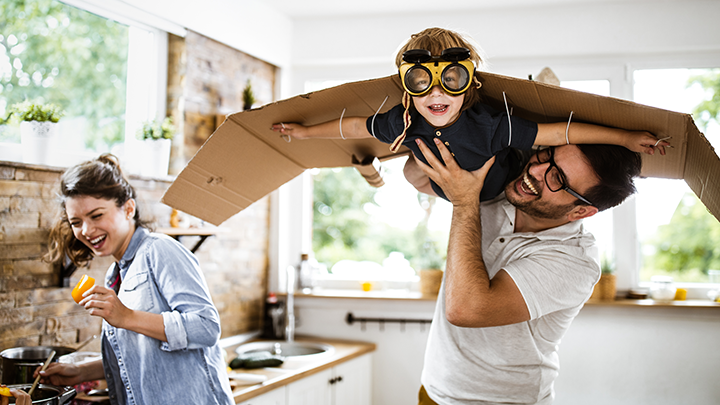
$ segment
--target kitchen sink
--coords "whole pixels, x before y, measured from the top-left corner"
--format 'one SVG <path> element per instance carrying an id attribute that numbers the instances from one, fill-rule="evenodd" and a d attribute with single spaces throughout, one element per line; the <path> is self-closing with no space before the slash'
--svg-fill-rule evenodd
<path id="1" fill-rule="evenodd" d="M 238 355 L 261 352 L 269 352 L 275 355 L 286 357 L 305 357 L 309 356 L 328 355 L 332 354 L 334 350 L 333 346 L 327 344 L 308 342 L 299 342 L 295 341 L 291 342 L 283 341 L 260 341 L 243 344 L 235 350 Z"/>

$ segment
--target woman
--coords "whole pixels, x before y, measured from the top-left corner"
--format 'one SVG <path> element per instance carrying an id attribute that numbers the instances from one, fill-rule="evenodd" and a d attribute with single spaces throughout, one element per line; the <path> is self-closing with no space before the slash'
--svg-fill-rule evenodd
<path id="1" fill-rule="evenodd" d="M 67 255 L 78 267 L 86 264 L 95 256 L 112 256 L 116 261 L 109 268 L 103 285 L 96 285 L 84 293 L 81 302 L 90 315 L 103 318 L 102 337 L 102 360 L 78 365 L 52 363 L 41 375 L 44 381 L 57 385 L 73 385 L 86 381 L 106 378 L 112 404 L 155 404 L 168 403 L 233 404 L 226 367 L 218 340 L 221 332 L 218 312 L 211 299 L 206 283 L 195 256 L 179 243 L 166 235 L 151 233 L 141 219 L 136 202 L 136 193 L 123 174 L 114 155 L 106 154 L 70 168 L 61 176 L 60 205 L 61 217 L 51 231 L 49 257 L 54 260 L 61 260 Z"/>

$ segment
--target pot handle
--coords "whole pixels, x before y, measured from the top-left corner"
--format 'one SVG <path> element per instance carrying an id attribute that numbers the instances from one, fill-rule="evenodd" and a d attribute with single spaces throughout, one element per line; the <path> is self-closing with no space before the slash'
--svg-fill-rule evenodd
<path id="1" fill-rule="evenodd" d="M 71 400 L 75 398 L 76 394 L 76 390 L 74 387 L 70 386 L 66 386 L 62 388 L 62 392 L 60 393 L 60 397 L 59 399 L 60 405 L 64 405 L 69 403 Z"/>

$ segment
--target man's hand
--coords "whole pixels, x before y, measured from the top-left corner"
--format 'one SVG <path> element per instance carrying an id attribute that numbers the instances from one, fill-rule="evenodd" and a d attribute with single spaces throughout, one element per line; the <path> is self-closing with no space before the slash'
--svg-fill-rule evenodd
<path id="1" fill-rule="evenodd" d="M 443 143 L 439 139 L 433 138 L 444 162 L 439 161 L 422 140 L 418 139 L 416 141 L 423 155 L 429 164 L 429 166 L 418 160 L 417 163 L 424 173 L 440 186 L 451 203 L 455 206 L 459 206 L 467 204 L 478 204 L 480 192 L 482 189 L 487 174 L 495 160 L 494 156 L 485 163 L 480 169 L 470 172 L 463 169 L 459 166 L 452 155 Z"/>

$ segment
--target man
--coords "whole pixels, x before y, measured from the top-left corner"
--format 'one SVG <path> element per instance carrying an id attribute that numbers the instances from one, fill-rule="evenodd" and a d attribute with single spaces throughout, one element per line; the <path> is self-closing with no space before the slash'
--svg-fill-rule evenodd
<path id="1" fill-rule="evenodd" d="M 609 145 L 568 145 L 542 150 L 532 157 L 520 177 L 506 186 L 505 192 L 494 200 L 478 204 L 477 200 L 493 158 L 478 171 L 468 172 L 459 167 L 448 150 L 435 139 L 444 162 L 439 161 L 422 141 L 418 144 L 430 165 L 418 163 L 423 171 L 444 190 L 453 205 L 453 211 L 445 275 L 428 340 L 420 394 L 420 404 L 551 404 L 553 396 L 553 382 L 558 374 L 557 344 L 591 293 L 600 273 L 594 237 L 584 231 L 581 220 L 620 203 L 635 191 L 632 179 L 640 174 L 641 160 L 639 155 L 622 147 Z"/>

